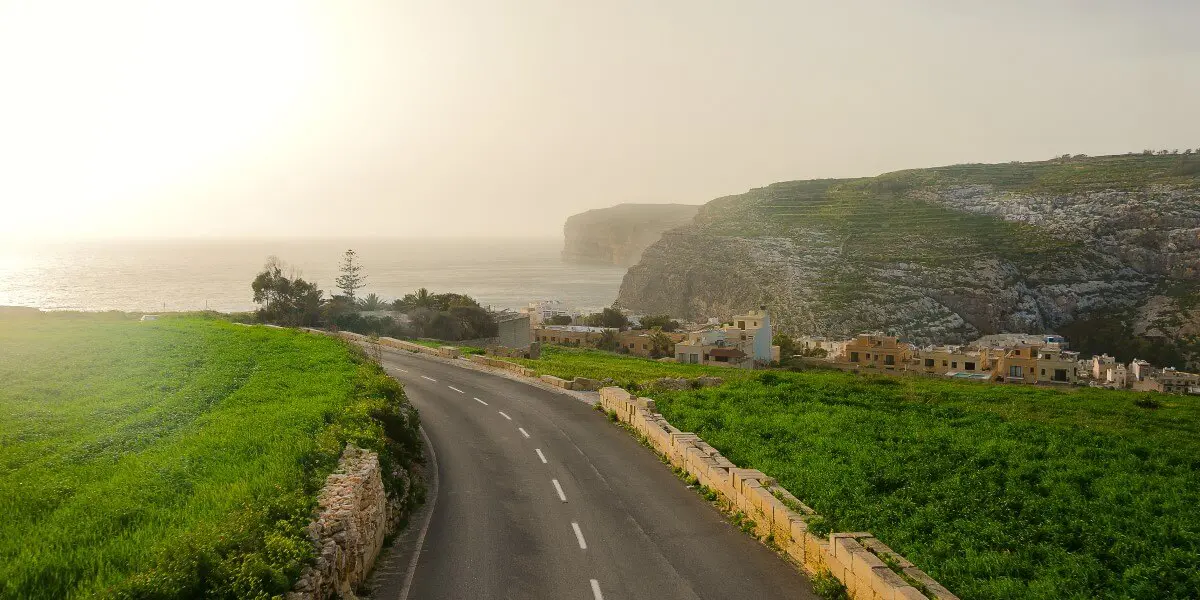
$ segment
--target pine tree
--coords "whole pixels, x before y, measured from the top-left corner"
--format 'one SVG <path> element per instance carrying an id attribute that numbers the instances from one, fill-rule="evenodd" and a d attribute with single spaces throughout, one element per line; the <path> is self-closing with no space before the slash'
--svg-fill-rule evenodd
<path id="1" fill-rule="evenodd" d="M 340 268 L 342 274 L 337 277 L 335 281 L 337 286 L 341 289 L 346 297 L 352 302 L 355 300 L 355 292 L 363 288 L 366 282 L 366 276 L 363 272 L 363 267 L 356 260 L 357 256 L 354 250 L 350 249 L 345 252 Z"/>

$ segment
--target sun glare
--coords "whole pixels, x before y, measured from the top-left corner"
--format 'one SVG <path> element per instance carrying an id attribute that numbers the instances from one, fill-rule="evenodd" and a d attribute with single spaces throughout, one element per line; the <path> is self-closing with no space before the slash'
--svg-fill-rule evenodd
<path id="1" fill-rule="evenodd" d="M 319 39 L 293 3 L 280 1 L 180 3 L 172 2 L 43 2 L 0 3 L 0 74 L 5 92 L 0 99 L 0 196 L 3 200 L 0 234 L 15 236 L 53 233 L 48 224 L 85 229 L 114 225 L 108 219 L 136 219 L 141 207 L 151 202 L 148 192 L 186 179 L 193 172 L 232 163 L 301 110 L 315 83 Z"/>

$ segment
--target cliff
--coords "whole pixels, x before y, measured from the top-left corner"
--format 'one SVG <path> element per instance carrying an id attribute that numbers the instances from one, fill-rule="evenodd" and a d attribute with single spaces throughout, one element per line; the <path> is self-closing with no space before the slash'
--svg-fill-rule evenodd
<path id="1" fill-rule="evenodd" d="M 680 317 L 723 316 L 760 304 L 770 305 L 783 332 L 845 337 L 860 331 L 883 330 L 920 344 L 961 342 L 994 332 L 1058 332 L 1069 336 L 1077 350 L 1116 352 L 1123 360 L 1136 355 L 1163 364 L 1198 365 L 1200 344 L 1200 157 L 1130 155 L 994 165 L 966 165 L 895 172 L 872 178 L 784 182 L 712 201 L 703 207 L 692 224 L 671 231 L 644 252 L 641 261 L 627 272 L 618 298 L 623 307 L 647 313 L 668 313 Z"/>
<path id="2" fill-rule="evenodd" d="M 643 251 L 649 246 L 659 240 L 663 232 L 687 224 L 694 218 L 700 207 L 695 205 L 667 204 L 622 204 L 609 208 L 592 210 L 569 217 L 564 226 L 565 242 L 563 256 L 566 261 L 600 263 L 627 266 L 637 263 Z"/>

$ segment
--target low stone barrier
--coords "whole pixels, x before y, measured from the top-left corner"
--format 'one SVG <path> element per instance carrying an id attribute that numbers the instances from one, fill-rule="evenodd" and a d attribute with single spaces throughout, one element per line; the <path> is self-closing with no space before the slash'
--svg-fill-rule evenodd
<path id="1" fill-rule="evenodd" d="M 388 499 L 383 484 L 380 463 L 374 452 L 348 445 L 341 456 L 337 470 L 328 477 L 318 497 L 318 514 L 307 530 L 318 555 L 315 565 L 305 567 L 292 591 L 286 595 L 287 600 L 317 600 L 352 597 L 354 589 L 365 579 L 381 550 L 385 538 L 392 523 Z"/>
<path id="2" fill-rule="evenodd" d="M 499 368 L 505 370 L 527 377 L 537 377 L 536 372 L 534 370 L 512 362 L 481 355 L 471 355 L 467 358 L 472 362 L 495 368 Z"/>
<path id="3" fill-rule="evenodd" d="M 858 600 L 894 599 L 899 600 L 959 600 L 956 596 L 911 563 L 866 532 L 832 533 L 824 535 L 809 530 L 809 523 L 819 518 L 816 512 L 760 471 L 739 468 L 693 433 L 681 431 L 671 425 L 657 412 L 653 399 L 635 397 L 620 387 L 605 387 L 600 390 L 600 405 L 647 439 L 650 445 L 678 468 L 683 469 L 705 486 L 719 494 L 728 505 L 741 511 L 754 522 L 756 534 L 764 538 L 769 536 L 782 551 L 811 572 L 828 571 L 846 586 L 851 598 Z"/>
<path id="4" fill-rule="evenodd" d="M 572 382 L 550 375 L 540 375 L 540 380 L 553 386 L 569 390 L 573 390 Z"/>

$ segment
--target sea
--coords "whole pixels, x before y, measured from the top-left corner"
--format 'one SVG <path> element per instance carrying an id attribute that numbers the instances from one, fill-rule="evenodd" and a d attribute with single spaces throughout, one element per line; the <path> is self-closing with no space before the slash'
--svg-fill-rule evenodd
<path id="1" fill-rule="evenodd" d="M 456 292 L 471 295 L 482 304 L 497 309 L 517 309 L 537 300 L 560 301 L 565 308 L 592 310 L 613 304 L 625 271 L 623 267 L 567 263 L 561 259 L 562 239 L 546 239 L 320 240 L 162 240 L 19 243 L 0 241 L 0 306 L 26 306 L 49 310 L 165 312 L 203 310 L 231 312 L 253 310 L 251 283 L 271 255 L 286 263 L 289 272 L 316 283 L 328 294 L 334 291 L 339 262 L 347 249 L 356 250 L 368 280 L 360 296 L 373 292 L 389 301 L 423 287 L 435 293 Z"/>

